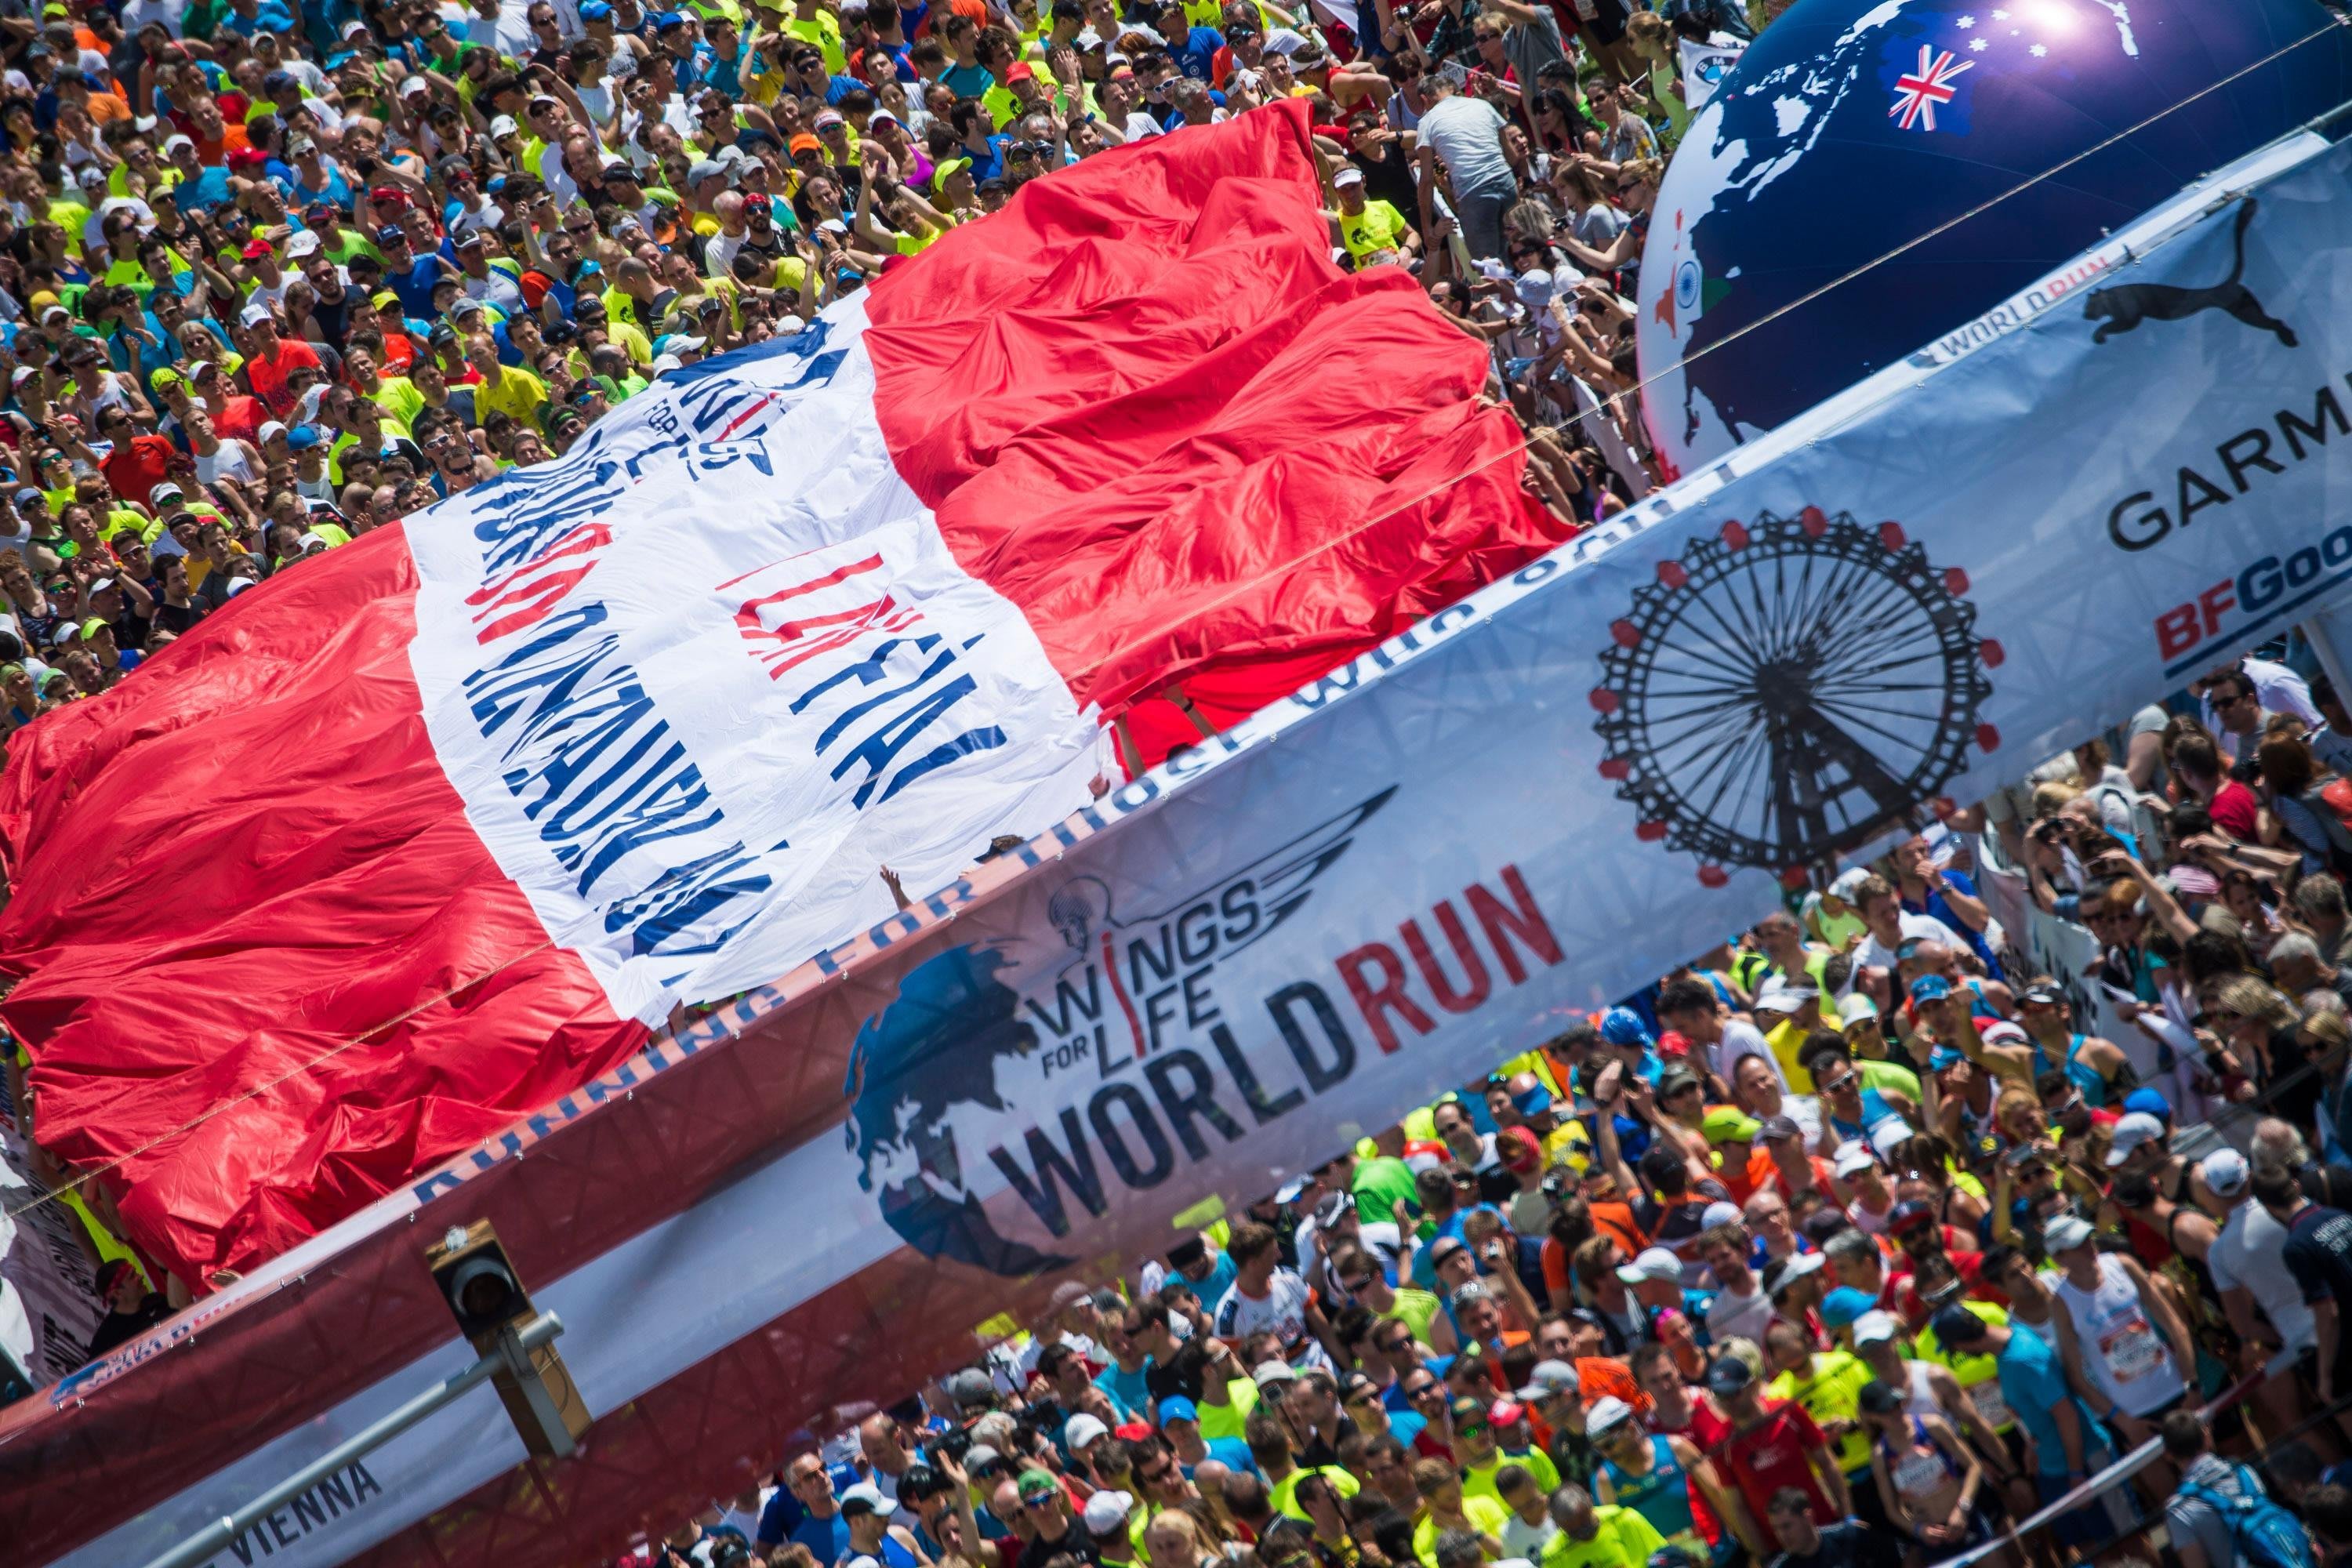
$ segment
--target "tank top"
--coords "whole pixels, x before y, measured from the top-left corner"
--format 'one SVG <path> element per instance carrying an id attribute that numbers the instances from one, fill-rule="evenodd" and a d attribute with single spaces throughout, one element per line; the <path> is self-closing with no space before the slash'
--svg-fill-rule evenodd
<path id="1" fill-rule="evenodd" d="M 2136 1416 L 2145 1415 L 2179 1396 L 2186 1386 L 2162 1337 L 2145 1311 L 2137 1288 L 2117 1258 L 2102 1254 L 2098 1258 L 2100 1280 L 2095 1290 L 2084 1291 L 2061 1274 L 2053 1282 L 2057 1297 L 2074 1322 L 2089 1378 L 2110 1404 Z"/>
<path id="2" fill-rule="evenodd" d="M 1904 1395 L 1906 1414 L 1915 1418 L 1928 1414 L 1939 1414 L 1943 1410 L 1931 1384 L 1932 1370 L 1929 1363 L 1918 1361 L 1906 1361 L 1907 1386 Z"/>
<path id="3" fill-rule="evenodd" d="M 2088 1037 L 2079 1032 L 2071 1036 L 2064 1062 L 2064 1073 L 2083 1095 L 2085 1104 L 2094 1109 L 2105 1109 L 2110 1088 L 2106 1079 L 2091 1065 L 2079 1059 L 2079 1052 Z"/>
<path id="4" fill-rule="evenodd" d="M 213 454 L 194 454 L 194 465 L 200 480 L 206 485 L 215 484 L 223 476 L 243 483 L 251 483 L 260 479 L 243 449 L 223 440 Z"/>
<path id="5" fill-rule="evenodd" d="M 1662 1536 L 1671 1538 L 1695 1530 L 1688 1477 L 1675 1455 L 1670 1439 L 1660 1435 L 1648 1437 L 1654 1461 L 1646 1473 L 1636 1476 L 1603 1457 L 1601 1463 L 1620 1505 L 1633 1509 Z"/>
<path id="6" fill-rule="evenodd" d="M 1951 1459 L 1927 1434 L 1918 1415 L 1909 1416 L 1913 1441 L 1899 1452 L 1891 1442 L 1881 1438 L 1878 1450 L 1887 1460 L 1894 1489 L 1906 1502 L 1914 1504 L 1935 1494 L 1957 1475 Z"/>

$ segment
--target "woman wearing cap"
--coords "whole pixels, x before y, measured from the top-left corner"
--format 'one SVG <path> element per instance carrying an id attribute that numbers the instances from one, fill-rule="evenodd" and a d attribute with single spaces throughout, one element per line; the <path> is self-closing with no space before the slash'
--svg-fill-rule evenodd
<path id="1" fill-rule="evenodd" d="M 1985 1463 L 1941 1415 L 1907 1412 L 1895 1386 L 1874 1381 L 1861 1389 L 1857 1417 L 1870 1444 L 1875 1489 L 1891 1528 L 1906 1539 L 1906 1562 L 1913 1568 L 1940 1561 L 1988 1538 L 1990 1525 L 1978 1503 L 1985 1479 Z"/>

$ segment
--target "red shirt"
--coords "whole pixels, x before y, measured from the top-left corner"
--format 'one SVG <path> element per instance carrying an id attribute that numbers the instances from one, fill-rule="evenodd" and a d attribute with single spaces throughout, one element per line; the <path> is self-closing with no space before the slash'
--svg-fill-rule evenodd
<path id="1" fill-rule="evenodd" d="M 117 443 L 100 466 L 110 486 L 117 496 L 142 506 L 149 504 L 152 489 L 167 477 L 176 450 L 169 439 L 158 435 L 137 435 L 126 442 Z"/>
<path id="2" fill-rule="evenodd" d="M 1808 1494 L 1817 1523 L 1835 1523 L 1836 1517 L 1806 1455 L 1827 1447 L 1827 1439 L 1811 1415 L 1792 1401 L 1769 1405 L 1767 1416 L 1748 1431 L 1734 1433 L 1723 1417 L 1706 1408 L 1693 1424 L 1693 1434 L 1742 1494 L 1753 1516 L 1761 1522 L 1769 1520 L 1770 1498 L 1783 1487 L 1794 1487 Z"/>
<path id="3" fill-rule="evenodd" d="M 266 421 L 267 412 L 258 398 L 238 395 L 232 395 L 227 397 L 224 407 L 214 412 L 215 433 L 222 439 L 241 439 L 250 442 L 257 440 L 259 426 Z"/>
<path id="4" fill-rule="evenodd" d="M 2251 844 L 2258 841 L 2259 802 L 2252 791 L 2242 783 L 2231 779 L 2222 784 L 2209 806 L 2209 813 L 2215 825 L 2238 842 Z"/>
<path id="5" fill-rule="evenodd" d="M 253 394 L 275 418 L 283 419 L 292 415 L 297 402 L 287 385 L 291 370 L 306 367 L 317 370 L 322 368 L 315 352 L 302 340 L 279 337 L 277 354 L 271 356 L 253 355 L 247 360 L 245 368 Z"/>

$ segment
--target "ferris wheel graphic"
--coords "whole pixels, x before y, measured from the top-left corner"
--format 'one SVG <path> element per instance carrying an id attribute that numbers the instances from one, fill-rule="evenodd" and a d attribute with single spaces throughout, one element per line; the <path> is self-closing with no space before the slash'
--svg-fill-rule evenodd
<path id="1" fill-rule="evenodd" d="M 1936 570 L 1895 521 L 1871 527 L 1810 507 L 1793 519 L 1767 514 L 1696 539 L 1634 593 L 1630 615 L 1612 623 L 1592 701 L 1606 753 L 1599 770 L 1639 813 L 1638 837 L 1698 857 L 1701 881 L 1720 886 L 1732 865 L 1789 873 L 1861 847 L 1906 819 L 1963 769 L 1971 744 L 1992 751 L 2000 736 L 1978 717 L 2003 654 L 1996 642 L 1978 639 L 1963 570 Z"/>

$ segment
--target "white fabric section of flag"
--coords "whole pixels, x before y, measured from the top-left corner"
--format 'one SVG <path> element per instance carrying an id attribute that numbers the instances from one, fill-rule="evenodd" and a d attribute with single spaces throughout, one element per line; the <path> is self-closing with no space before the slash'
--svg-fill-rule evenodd
<path id="1" fill-rule="evenodd" d="M 1705 106 L 1742 53 L 1745 47 L 1713 41 L 1700 43 L 1685 38 L 1679 40 L 1680 61 L 1684 84 L 1684 99 L 1688 109 L 1694 112 Z"/>
<path id="2" fill-rule="evenodd" d="M 919 889 L 945 885 L 1000 833 L 1035 831 L 1084 803 L 1097 766 L 1096 735 L 1017 608 L 957 564 L 927 510 L 894 469 L 875 415 L 862 309 L 854 301 L 724 373 L 686 373 L 611 415 L 561 461 L 460 497 L 411 535 L 421 584 L 412 662 L 434 746 L 477 831 L 557 942 L 579 952 L 621 1014 L 655 1023 L 671 1008 L 761 984 L 896 910 L 878 871 L 887 865 Z"/>

